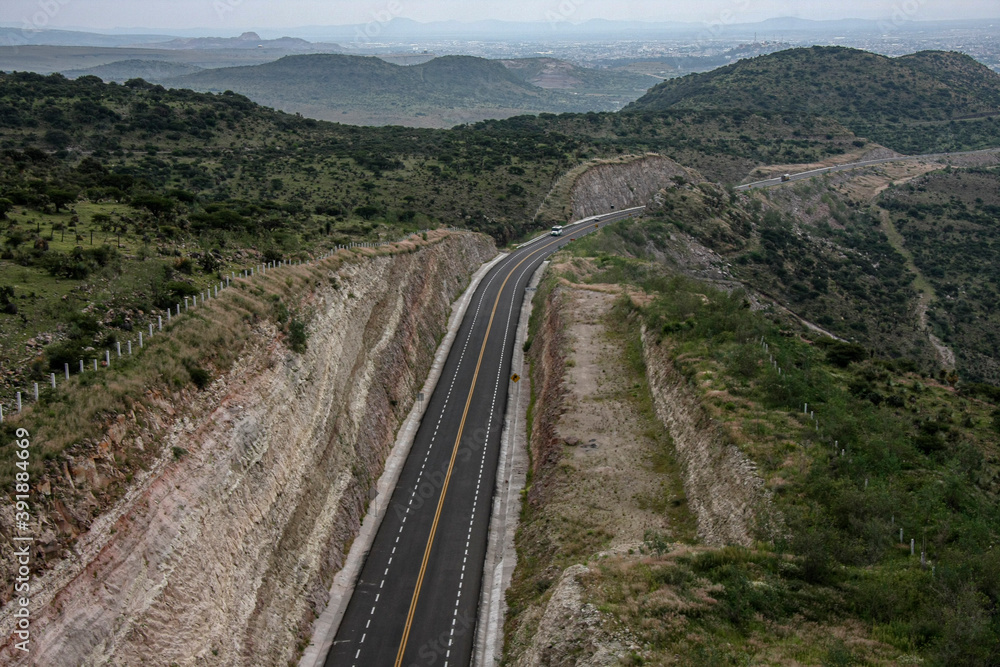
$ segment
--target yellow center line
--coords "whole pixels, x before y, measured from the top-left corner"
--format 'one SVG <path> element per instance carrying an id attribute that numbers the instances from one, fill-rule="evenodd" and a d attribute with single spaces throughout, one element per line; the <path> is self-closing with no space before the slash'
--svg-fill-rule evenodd
<path id="1" fill-rule="evenodd" d="M 559 242 L 553 241 L 528 254 L 509 271 L 499 289 L 490 317 L 458 431 L 427 542 L 402 637 L 394 667 L 401 667 L 422 585 L 447 491 L 468 413 L 493 322 L 504 289 L 509 279 L 520 266 L 531 257 Z"/>

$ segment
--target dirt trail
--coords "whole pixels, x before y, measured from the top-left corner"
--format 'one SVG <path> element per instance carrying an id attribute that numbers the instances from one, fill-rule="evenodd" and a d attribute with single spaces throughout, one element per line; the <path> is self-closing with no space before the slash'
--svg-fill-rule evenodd
<path id="1" fill-rule="evenodd" d="M 953 351 L 933 333 L 929 324 L 927 313 L 930 306 L 937 298 L 934 288 L 915 264 L 913 257 L 905 245 L 905 240 L 893 224 L 889 211 L 880 208 L 881 226 L 893 247 L 904 257 L 907 267 L 915 276 L 913 285 L 920 295 L 917 301 L 916 315 L 920 329 L 927 335 L 929 341 L 934 348 L 939 362 L 945 370 L 954 370 L 956 366 L 956 357 Z"/>

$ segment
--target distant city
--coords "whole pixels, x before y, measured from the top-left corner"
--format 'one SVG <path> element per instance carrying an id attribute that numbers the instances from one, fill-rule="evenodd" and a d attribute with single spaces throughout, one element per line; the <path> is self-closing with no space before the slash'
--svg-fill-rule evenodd
<path id="1" fill-rule="evenodd" d="M 662 34 L 624 39 L 612 32 L 599 36 L 595 34 L 567 40 L 559 30 L 553 30 L 551 41 L 527 40 L 523 41 L 449 38 L 413 40 L 376 38 L 351 45 L 361 52 L 376 54 L 472 55 L 488 58 L 520 58 L 536 56 L 554 57 L 589 67 L 630 69 L 666 78 L 712 69 L 740 59 L 762 55 L 790 48 L 817 45 L 833 45 L 857 48 L 889 56 L 899 56 L 924 50 L 958 51 L 971 56 L 996 71 L 1000 72 L 1000 18 L 993 24 L 907 24 L 905 28 L 881 31 L 871 27 L 838 32 L 818 23 L 811 29 L 777 29 L 769 33 L 765 22 L 757 32 L 754 26 L 706 26 L 703 30 L 673 35 Z"/>
<path id="2" fill-rule="evenodd" d="M 817 45 L 836 45 L 858 48 L 894 57 L 924 50 L 945 50 L 966 53 L 996 71 L 1000 71 L 1000 16 L 994 21 L 865 21 L 861 20 L 815 21 L 788 18 L 741 24 L 644 23 L 604 21 L 570 22 L 571 16 L 553 15 L 548 23 L 513 23 L 496 21 L 419 23 L 405 18 L 375 17 L 368 24 L 281 29 L 248 27 L 245 34 L 263 40 L 260 50 L 246 61 L 265 62 L 290 52 L 337 52 L 358 55 L 378 55 L 402 65 L 418 64 L 437 56 L 462 54 L 496 59 L 548 56 L 588 67 L 629 70 L 663 79 L 710 70 L 737 60 L 790 48 Z M 235 37 L 240 32 L 206 29 L 174 31 L 167 34 L 138 29 L 97 32 L 77 32 L 58 30 L 26 30 L 19 26 L 0 27 L 0 54 L 20 46 L 35 45 L 90 47 L 174 48 L 205 49 L 204 38 Z M 222 50 L 222 43 L 206 47 Z"/>

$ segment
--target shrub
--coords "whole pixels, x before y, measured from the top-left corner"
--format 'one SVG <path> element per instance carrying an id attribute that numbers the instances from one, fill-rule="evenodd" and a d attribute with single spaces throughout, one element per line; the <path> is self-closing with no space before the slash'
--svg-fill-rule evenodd
<path id="1" fill-rule="evenodd" d="M 203 368 L 198 366 L 192 366 L 187 369 L 192 381 L 198 389 L 205 389 L 210 383 L 212 378 L 210 372 Z"/>
<path id="2" fill-rule="evenodd" d="M 17 314 L 17 307 L 13 300 L 14 298 L 14 288 L 10 286 L 0 286 L 0 313 L 9 314 Z"/>
<path id="3" fill-rule="evenodd" d="M 189 275 L 193 274 L 194 264 L 190 258 L 181 258 L 176 261 L 174 267 L 176 271 Z"/>
<path id="4" fill-rule="evenodd" d="M 298 353 L 303 353 L 307 348 L 308 335 L 305 324 L 296 318 L 293 318 L 288 326 L 289 344 L 292 350 Z"/>
<path id="5" fill-rule="evenodd" d="M 182 299 L 186 296 L 193 296 L 199 294 L 199 290 L 194 286 L 185 282 L 176 281 L 166 282 L 164 288 L 173 296 Z"/>
<path id="6" fill-rule="evenodd" d="M 827 360 L 832 364 L 841 368 L 845 368 L 852 363 L 860 362 L 866 359 L 868 355 L 866 350 L 863 346 L 852 343 L 823 338 L 817 341 L 818 346 L 825 348 Z"/>
<path id="7" fill-rule="evenodd" d="M 45 352 L 49 362 L 49 368 L 53 371 L 62 371 L 64 368 L 64 364 L 69 364 L 71 369 L 74 369 L 80 360 L 85 358 L 87 355 L 83 348 L 87 347 L 86 341 L 79 339 L 71 339 L 59 343 L 55 343 L 46 347 Z"/>

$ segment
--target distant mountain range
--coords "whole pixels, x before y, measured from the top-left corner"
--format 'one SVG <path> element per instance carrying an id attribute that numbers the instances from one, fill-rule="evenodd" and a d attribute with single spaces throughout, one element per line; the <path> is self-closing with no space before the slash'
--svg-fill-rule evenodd
<path id="1" fill-rule="evenodd" d="M 287 56 L 276 61 L 255 66 L 209 69 L 159 81 L 165 85 L 207 92 L 233 91 L 266 105 L 315 118 L 365 124 L 400 124 L 424 126 L 440 126 L 525 113 L 616 110 L 643 94 L 655 80 L 648 76 L 583 68 L 551 58 L 497 61 L 467 56 L 447 56 L 408 66 L 395 65 L 376 57 L 329 54 Z"/>
<path id="2" fill-rule="evenodd" d="M 0 47 L 43 46 L 119 47 L 138 44 L 147 44 L 171 40 L 174 36 L 163 34 L 101 34 L 97 33 L 62 30 L 29 30 L 13 27 L 0 27 Z"/>
<path id="3" fill-rule="evenodd" d="M 269 40 L 261 38 L 256 32 L 246 32 L 237 37 L 229 38 L 213 37 L 179 38 L 160 43 L 148 43 L 149 48 L 169 50 L 227 50 L 254 49 L 273 50 L 287 53 L 292 52 L 339 52 L 343 49 L 338 44 L 328 43 L 313 43 L 300 38 L 284 37 Z"/>
<path id="4" fill-rule="evenodd" d="M 573 24 L 556 11 L 549 21 L 529 22 L 487 21 L 462 22 L 458 21 L 420 22 L 399 17 L 385 22 L 374 21 L 364 24 L 280 28 L 258 27 L 253 34 L 259 43 L 275 42 L 267 48 L 286 48 L 276 43 L 286 40 L 312 41 L 314 49 L 297 42 L 288 41 L 289 51 L 330 50 L 322 47 L 333 42 L 355 50 L 366 48 L 371 42 L 406 42 L 414 40 L 463 39 L 490 41 L 510 40 L 547 42 L 556 39 L 648 39 L 704 35 L 712 37 L 740 38 L 757 34 L 786 38 L 792 35 L 812 35 L 883 34 L 889 27 L 894 32 L 903 34 L 914 31 L 982 29 L 984 21 L 911 21 L 893 22 L 853 19 L 830 21 L 818 21 L 787 17 L 747 23 L 706 23 L 619 21 L 598 19 Z M 60 30 L 23 30 L 18 27 L 0 28 L 0 46 L 38 45 L 91 46 L 114 46 L 157 44 L 157 48 L 241 48 L 242 36 L 222 37 L 205 37 L 218 29 L 178 30 L 167 36 L 160 30 L 138 28 L 116 31 L 92 32 Z M 1000 9 L 996 21 L 1000 26 Z"/>

